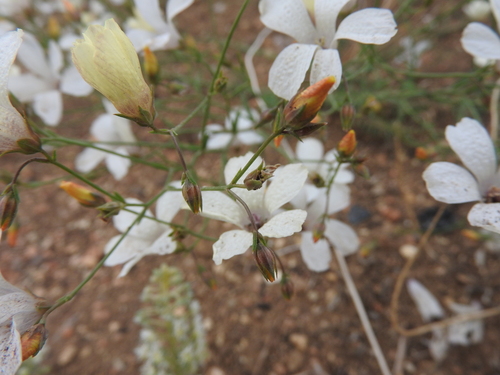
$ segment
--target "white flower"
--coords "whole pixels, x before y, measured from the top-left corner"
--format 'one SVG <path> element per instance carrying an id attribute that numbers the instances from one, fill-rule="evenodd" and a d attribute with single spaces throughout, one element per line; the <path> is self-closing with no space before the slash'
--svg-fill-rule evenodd
<path id="1" fill-rule="evenodd" d="M 263 186 L 260 190 L 250 191 L 242 189 L 233 189 L 233 192 L 243 199 L 250 209 L 258 226 L 260 234 L 267 237 L 279 238 L 289 236 L 301 230 L 302 225 L 306 218 L 306 212 L 299 209 L 279 212 L 279 208 L 290 201 L 301 189 L 307 177 L 307 170 L 302 164 L 290 164 L 275 171 L 275 175 L 272 179 L 270 184 Z M 221 264 L 222 260 L 228 259 L 236 255 L 244 253 L 252 244 L 253 238 L 250 221 L 245 210 L 240 204 L 221 192 L 215 191 L 203 191 L 203 210 L 201 215 L 235 224 L 242 230 L 233 230 L 223 233 L 213 247 L 214 252 L 213 259 L 216 264 Z M 240 168 L 244 167 L 254 154 L 250 152 L 243 156 L 231 158 L 226 165 L 224 172 L 226 183 L 230 183 Z M 261 164 L 262 160 L 259 156 L 247 171 L 254 171 Z M 247 174 L 243 175 L 237 183 L 242 183 Z"/>
<path id="2" fill-rule="evenodd" d="M 398 64 L 407 63 L 410 67 L 417 68 L 421 65 L 420 57 L 423 52 L 430 48 L 431 44 L 429 40 L 422 40 L 417 42 L 416 43 L 412 37 L 407 36 L 400 39 L 399 45 L 403 48 L 403 52 L 394 59 L 394 62 Z"/>
<path id="3" fill-rule="evenodd" d="M 138 15 L 135 19 L 131 19 L 127 22 L 126 33 L 139 53 L 146 45 L 152 50 L 173 49 L 179 46 L 180 35 L 172 22 L 173 18 L 192 4 L 195 0 L 168 0 L 166 6 L 166 21 L 162 14 L 160 7 L 159 0 L 134 0 Z"/>
<path id="4" fill-rule="evenodd" d="M 2 375 L 15 375 L 22 362 L 22 347 L 20 335 L 16 327 L 15 320 L 11 317 L 0 325 L 0 350 L 2 354 L 0 357 L 0 367 Z"/>
<path id="5" fill-rule="evenodd" d="M 330 269 L 331 254 L 330 243 L 334 246 L 345 256 L 352 254 L 359 249 L 359 239 L 351 227 L 337 220 L 326 218 L 324 222 L 324 235 L 327 239 L 320 239 L 315 243 L 313 239 L 313 232 L 321 223 L 324 215 L 331 215 L 349 206 L 350 202 L 350 190 L 346 184 L 353 181 L 354 175 L 347 169 L 348 165 L 342 165 L 339 170 L 330 189 L 328 197 L 326 187 L 318 187 L 307 183 L 290 203 L 295 207 L 306 210 L 307 218 L 304 224 L 304 230 L 301 234 L 302 238 L 300 249 L 302 257 L 309 269 L 316 272 L 322 272 Z M 298 143 L 296 151 L 298 161 L 304 163 L 310 172 L 310 178 L 316 181 L 320 179 L 327 184 L 338 165 L 335 158 L 335 150 L 330 151 L 323 155 L 323 144 L 315 138 L 308 138 Z"/>
<path id="6" fill-rule="evenodd" d="M 494 232 L 500 233 L 500 205 L 499 201 L 500 183 L 500 175 L 497 170 L 497 164 L 494 146 L 485 128 L 478 121 L 468 118 L 464 118 L 455 126 L 449 125 L 446 129 L 446 138 L 454 152 L 458 155 L 462 162 L 469 170 L 448 162 L 442 162 L 432 163 L 424 172 L 423 176 L 430 194 L 436 200 L 450 204 L 478 201 L 485 202 L 474 205 L 468 215 L 470 225 L 479 226 Z"/>
<path id="7" fill-rule="evenodd" d="M 315 23 L 314 25 L 302 0 L 260 0 L 259 7 L 262 22 L 270 29 L 289 35 L 298 42 L 286 47 L 278 56 L 274 62 L 269 73 L 269 87 L 278 96 L 289 100 L 294 96 L 304 80 L 307 71 L 311 66 L 310 85 L 328 76 L 335 76 L 336 81 L 331 91 L 337 88 L 340 83 L 342 72 L 342 66 L 337 47 L 337 40 L 342 39 L 348 39 L 367 44 L 383 44 L 390 40 L 397 32 L 396 25 L 391 11 L 386 9 L 367 8 L 353 13 L 343 19 L 337 30 L 336 21 L 339 13 L 343 7 L 349 0 L 315 0 Z"/>
<path id="8" fill-rule="evenodd" d="M 114 266 L 119 264 L 126 263 L 120 272 L 119 277 L 125 276 L 134 265 L 146 255 L 155 254 L 161 255 L 170 254 L 176 250 L 177 244 L 171 237 L 172 231 L 171 227 L 148 218 L 144 217 L 141 221 L 132 228 L 127 235 L 120 243 L 111 255 L 105 262 L 105 266 Z M 157 200 L 156 215 L 157 219 L 170 223 L 179 210 L 183 202 L 181 191 L 167 191 Z M 113 218 L 114 226 L 123 234 L 137 217 L 137 214 L 122 210 L 118 215 Z M 110 251 L 121 237 L 121 235 L 117 235 L 110 240 L 105 247 L 105 254 Z M 129 209 L 137 213 L 142 212 L 142 206 L 130 206 Z M 131 204 L 139 204 L 143 202 L 133 198 L 130 198 L 125 201 Z M 176 181 L 170 185 L 179 189 L 180 182 Z M 152 211 L 147 210 L 145 216 L 153 217 Z"/>
<path id="9" fill-rule="evenodd" d="M 471 19 L 476 21 L 481 20 L 487 17 L 491 12 L 491 6 L 487 0 L 474 0 L 464 6 L 463 9 L 464 13 Z"/>
<path id="10" fill-rule="evenodd" d="M 58 125 L 62 117 L 63 108 L 62 93 L 74 96 L 87 96 L 94 90 L 82 78 L 74 66 L 70 66 L 64 69 L 64 57 L 58 44 L 52 40 L 49 40 L 47 56 L 37 39 L 31 34 L 25 32 L 24 41 L 19 50 L 18 58 L 30 72 L 10 77 L 9 86 L 10 91 L 22 102 L 33 102 L 33 110 L 47 125 L 54 126 Z"/>
<path id="11" fill-rule="evenodd" d="M 498 60 L 500 59 L 500 37 L 493 29 L 479 22 L 473 22 L 468 24 L 464 30 L 461 40 L 462 46 L 464 50 L 473 56 L 478 58 Z M 491 0 L 490 3 L 498 26 L 500 19 L 500 1 L 496 0 Z"/>
<path id="12" fill-rule="evenodd" d="M 96 118 L 92 124 L 90 130 L 91 135 L 98 141 L 107 142 L 135 142 L 136 139 L 132 132 L 130 121 L 114 115 L 117 111 L 110 101 L 103 99 L 103 104 L 107 113 L 103 114 Z M 87 173 L 94 169 L 100 162 L 104 160 L 108 169 L 116 180 L 121 180 L 128 172 L 131 163 L 130 159 L 92 148 L 87 148 L 75 158 L 75 167 L 79 172 Z M 96 144 L 96 146 L 127 156 L 131 152 L 135 152 L 135 147 L 129 146 L 121 146 L 106 144 Z"/>
<path id="13" fill-rule="evenodd" d="M 258 112 L 253 109 L 248 110 L 242 107 L 237 107 L 232 110 L 231 111 L 225 120 L 224 127 L 218 124 L 208 124 L 206 127 L 206 131 L 209 136 L 206 147 L 210 150 L 226 148 L 230 143 L 248 145 L 260 143 L 263 141 L 263 137 L 255 131 L 251 129 L 259 118 Z"/>

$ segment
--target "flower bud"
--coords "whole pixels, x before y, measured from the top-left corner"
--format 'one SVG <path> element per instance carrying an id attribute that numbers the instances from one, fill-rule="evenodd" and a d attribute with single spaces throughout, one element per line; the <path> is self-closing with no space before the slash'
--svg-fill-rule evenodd
<path id="1" fill-rule="evenodd" d="M 8 185 L 2 194 L 2 198 L 0 201 L 0 232 L 8 229 L 13 223 L 16 216 L 18 207 L 19 199 L 15 185 Z"/>
<path id="2" fill-rule="evenodd" d="M 182 194 L 186 202 L 194 214 L 198 214 L 202 209 L 202 197 L 201 190 L 198 184 L 184 171 L 182 178 Z"/>
<path id="3" fill-rule="evenodd" d="M 382 105 L 378 99 L 375 96 L 372 95 L 368 96 L 363 106 L 364 109 L 370 112 L 379 113 L 382 109 Z"/>
<path id="4" fill-rule="evenodd" d="M 160 79 L 160 74 L 158 61 L 156 56 L 147 45 L 143 50 L 144 52 L 144 70 L 149 80 L 152 84 L 157 85 Z"/>
<path id="5" fill-rule="evenodd" d="M 416 158 L 423 161 L 429 158 L 429 153 L 425 148 L 421 147 L 417 147 L 415 150 L 415 158 Z"/>
<path id="6" fill-rule="evenodd" d="M 104 27 L 100 25 L 91 25 L 83 35 L 85 39 L 80 39 L 75 42 L 72 49 L 73 62 L 85 81 L 110 100 L 120 113 L 119 116 L 132 120 L 141 126 L 152 126 L 156 114 L 153 104 L 153 92 L 143 79 L 138 56 L 132 43 L 113 19 L 108 19 L 105 23 Z"/>
<path id="7" fill-rule="evenodd" d="M 254 257 L 257 264 L 263 276 L 266 280 L 270 282 L 274 282 L 276 278 L 277 272 L 277 261 L 276 254 L 270 249 L 261 242 L 262 240 L 258 239 L 256 247 L 253 252 Z"/>
<path id="8" fill-rule="evenodd" d="M 249 190 L 257 190 L 261 188 L 264 182 L 271 178 L 278 167 L 280 167 L 280 164 L 264 166 L 261 164 L 257 169 L 249 173 L 245 179 L 244 178 L 244 183 L 248 191 Z"/>
<path id="9" fill-rule="evenodd" d="M 52 15 L 48 18 L 47 25 L 47 33 L 50 38 L 54 39 L 58 39 L 60 35 L 61 31 L 60 25 L 57 19 L 54 15 Z"/>
<path id="10" fill-rule="evenodd" d="M 98 194 L 92 192 L 88 189 L 80 185 L 73 182 L 67 181 L 62 181 L 59 186 L 67 193 L 72 197 L 76 199 L 82 206 L 89 207 L 97 207 L 107 203 L 104 197 Z"/>
<path id="11" fill-rule="evenodd" d="M 222 75 L 222 72 L 216 80 L 214 86 L 214 91 L 217 93 L 219 93 L 223 91 L 227 85 L 228 80 L 226 76 Z"/>
<path id="12" fill-rule="evenodd" d="M 8 229 L 7 232 L 7 242 L 10 247 L 15 247 L 17 243 L 17 241 L 19 230 L 19 224 L 18 220 L 14 220 L 14 221 Z"/>
<path id="13" fill-rule="evenodd" d="M 100 211 L 99 216 L 106 223 L 110 221 L 112 216 L 114 216 L 118 215 L 121 210 L 125 207 L 125 203 L 114 201 L 110 201 L 95 208 L 99 211 Z"/>
<path id="14" fill-rule="evenodd" d="M 290 300 L 292 297 L 294 293 L 294 286 L 288 275 L 284 274 L 282 278 L 280 283 L 281 285 L 281 291 L 282 295 L 285 299 Z"/>
<path id="15" fill-rule="evenodd" d="M 295 129 L 303 127 L 312 121 L 320 109 L 327 97 L 330 89 L 332 88 L 335 82 L 335 76 L 329 76 L 310 86 L 293 97 L 287 104 L 284 109 L 285 122 L 286 126 Z"/>
<path id="16" fill-rule="evenodd" d="M 348 157 L 352 156 L 356 148 L 357 143 L 356 138 L 356 136 L 354 130 L 350 130 L 342 139 L 339 143 L 337 147 L 340 156 L 343 157 Z"/>
<path id="17" fill-rule="evenodd" d="M 317 242 L 324 237 L 324 234 L 326 227 L 324 222 L 322 222 L 315 226 L 315 227 L 312 232 L 313 242 L 315 243 Z"/>
<path id="18" fill-rule="evenodd" d="M 282 141 L 284 137 L 284 135 L 282 134 L 277 136 L 276 136 L 273 141 L 275 146 L 278 147 L 280 146 Z"/>
<path id="19" fill-rule="evenodd" d="M 28 329 L 25 333 L 21 335 L 22 361 L 24 361 L 29 358 L 36 356 L 43 346 L 48 336 L 48 332 L 44 324 L 36 324 Z"/>
<path id="20" fill-rule="evenodd" d="M 299 137 L 300 138 L 310 135 L 323 127 L 328 124 L 326 122 L 320 123 L 314 123 L 312 122 L 304 126 L 299 129 L 293 131 L 294 135 Z M 286 134 L 289 131 L 285 131 Z"/>
<path id="21" fill-rule="evenodd" d="M 356 112 L 355 107 L 351 104 L 347 104 L 343 105 L 340 112 L 340 117 L 343 131 L 347 131 L 351 129 L 354 118 Z"/>

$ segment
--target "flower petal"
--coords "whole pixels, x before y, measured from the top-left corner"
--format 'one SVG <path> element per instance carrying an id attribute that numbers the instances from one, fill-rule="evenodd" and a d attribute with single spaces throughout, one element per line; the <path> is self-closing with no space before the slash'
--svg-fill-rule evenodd
<path id="1" fill-rule="evenodd" d="M 144 255 L 155 254 L 161 255 L 172 254 L 176 250 L 177 246 L 177 242 L 173 240 L 171 236 L 172 232 L 173 232 L 171 228 L 168 228 L 153 244 L 146 249 Z"/>
<path id="2" fill-rule="evenodd" d="M 325 271 L 329 269 L 332 256 L 329 244 L 326 240 L 322 239 L 316 242 L 313 241 L 313 237 L 312 232 L 308 231 L 302 233 L 302 241 L 300 247 L 301 254 L 304 261 L 309 269 L 316 272 L 321 272 Z"/>
<path id="3" fill-rule="evenodd" d="M 329 46 L 333 40 L 335 35 L 337 17 L 341 10 L 350 0 L 339 0 L 335 1 L 327 0 L 314 0 L 315 14 L 315 21 L 318 32 L 319 35 L 325 39 L 324 45 Z"/>
<path id="4" fill-rule="evenodd" d="M 81 153 L 76 156 L 75 161 L 75 167 L 78 171 L 83 173 L 87 173 L 91 171 L 102 161 L 106 158 L 109 154 L 103 151 L 90 148 L 85 148 Z"/>
<path id="5" fill-rule="evenodd" d="M 450 125 L 446 127 L 446 138 L 454 152 L 458 155 L 462 162 L 474 175 L 478 182 L 480 191 L 483 195 L 489 189 L 496 172 L 496 156 L 494 146 L 485 128 L 478 121 L 468 118 L 464 118 L 455 126 Z"/>
<path id="6" fill-rule="evenodd" d="M 424 322 L 428 322 L 434 319 L 439 319 L 444 317 L 445 315 L 444 311 L 439 302 L 430 291 L 426 288 L 418 281 L 414 279 L 409 279 L 407 283 L 407 288 L 411 298 L 412 298 L 415 303 L 420 314 Z"/>
<path id="7" fill-rule="evenodd" d="M 316 53 L 314 57 L 311 69 L 310 79 L 310 83 L 313 84 L 327 77 L 331 76 L 335 76 L 335 82 L 333 86 L 329 91 L 330 93 L 336 89 L 340 84 L 341 79 L 342 75 L 342 65 L 338 51 L 339 50 L 333 49 L 324 49 L 326 50 L 319 49 Z"/>
<path id="8" fill-rule="evenodd" d="M 310 205 L 307 209 L 308 215 L 308 223 L 314 224 L 322 215 L 326 214 L 328 215 L 336 213 L 342 210 L 350 205 L 350 190 L 348 186 L 343 184 L 332 184 L 330 188 L 328 203 L 328 208 L 327 205 L 327 188 L 319 188 L 317 197 Z"/>
<path id="9" fill-rule="evenodd" d="M 285 211 L 278 214 L 273 217 L 258 230 L 263 236 L 277 238 L 287 237 L 293 234 L 302 230 L 302 225 L 306 219 L 307 213 L 306 211 L 298 209 L 293 210 Z"/>
<path id="10" fill-rule="evenodd" d="M 261 0 L 259 4 L 259 9 L 262 23 L 272 30 L 289 35 L 300 43 L 317 43 L 318 35 L 305 6 L 302 0 Z"/>
<path id="11" fill-rule="evenodd" d="M 308 169 L 302 164 L 290 164 L 283 167 L 279 168 L 272 180 L 265 193 L 264 202 L 266 208 L 270 214 L 296 196 L 302 188 L 308 176 Z"/>
<path id="12" fill-rule="evenodd" d="M 177 15 L 193 4 L 194 0 L 168 0 L 166 9 L 167 13 L 167 18 L 169 22 Z"/>
<path id="13" fill-rule="evenodd" d="M 151 219 L 143 217 L 138 224 L 135 225 L 129 232 L 129 236 L 136 236 L 145 240 L 154 240 L 162 231 L 164 226 Z M 113 217 L 113 222 L 116 229 L 123 233 L 127 230 L 130 225 L 135 221 L 139 213 L 143 210 L 143 206 L 130 206 L 126 208 L 134 212 L 131 212 L 123 210 L 117 215 Z M 126 202 L 130 204 L 142 204 L 140 200 L 133 198 L 127 198 Z M 145 211 L 145 216 L 153 217 L 152 213 L 149 209 Z"/>
<path id="14" fill-rule="evenodd" d="M 105 160 L 108 171 L 112 174 L 115 180 L 119 181 L 126 176 L 131 165 L 131 159 L 112 154 L 108 154 Z M 117 147 L 114 151 L 122 155 L 127 156 L 129 155 L 127 151 L 124 147 Z"/>
<path id="15" fill-rule="evenodd" d="M 242 144 L 247 145 L 251 145 L 261 143 L 264 141 L 263 137 L 255 131 L 241 131 L 236 136 L 238 141 Z"/>
<path id="16" fill-rule="evenodd" d="M 473 320 L 465 322 L 450 325 L 448 328 L 448 341 L 452 344 L 456 344 L 466 346 L 482 341 L 484 334 L 484 325 L 482 320 Z M 478 303 L 474 303 L 470 305 L 465 305 L 451 302 L 449 305 L 450 310 L 459 315 L 464 314 L 468 314 L 480 311 L 482 306 Z"/>
<path id="17" fill-rule="evenodd" d="M 51 90 L 52 88 L 50 84 L 43 80 L 30 73 L 22 74 L 18 76 L 13 76 L 9 77 L 8 87 L 11 92 L 22 102 L 27 102 L 32 101 L 35 95 L 44 92 Z"/>
<path id="18" fill-rule="evenodd" d="M 324 234 L 333 245 L 336 249 L 340 251 L 344 257 L 352 254 L 356 252 L 359 248 L 360 242 L 358 237 L 355 231 L 348 225 L 342 222 L 333 219 L 325 220 L 325 230 Z"/>
<path id="19" fill-rule="evenodd" d="M 474 205 L 468 215 L 468 220 L 471 225 L 476 226 L 482 227 L 488 230 L 493 232 L 500 233 L 500 203 L 491 203 L 487 204 L 479 203 Z"/>
<path id="20" fill-rule="evenodd" d="M 438 201 L 450 204 L 477 201 L 481 199 L 481 195 L 476 181 L 472 175 L 465 169 L 452 163 L 444 162 L 437 162 L 430 165 L 423 173 L 423 178 L 426 182 L 427 188 L 431 196 Z"/>
<path id="21" fill-rule="evenodd" d="M 322 142 L 314 138 L 306 138 L 301 141 L 303 142 L 298 142 L 296 148 L 296 157 L 299 161 L 305 165 L 310 172 L 317 172 L 320 162 L 323 158 L 324 152 L 324 148 Z"/>
<path id="22" fill-rule="evenodd" d="M 171 222 L 180 209 L 184 201 L 182 195 L 181 191 L 167 191 L 158 199 L 156 209 L 156 215 L 158 219 L 168 222 Z M 181 181 L 176 181 L 171 183 L 169 185 L 177 188 L 181 187 Z"/>
<path id="23" fill-rule="evenodd" d="M 245 213 L 242 207 L 236 202 L 221 192 L 217 191 L 205 191 L 202 193 L 203 207 L 201 214 L 202 216 L 235 224 L 242 227 L 242 223 L 248 221 Z"/>
<path id="24" fill-rule="evenodd" d="M 145 249 L 150 246 L 150 242 L 138 237 L 128 235 L 128 236 L 123 239 L 110 256 L 106 260 L 104 264 L 107 266 L 113 266 L 125 263 L 126 262 L 135 257 L 139 256 L 142 258 Z M 121 235 L 117 235 L 110 239 L 106 245 L 104 249 L 105 254 L 109 253 L 121 237 Z"/>
<path id="25" fill-rule="evenodd" d="M 253 241 L 253 234 L 242 230 L 231 230 L 223 233 L 220 237 L 218 241 L 213 244 L 213 252 L 214 250 L 213 259 L 216 265 L 220 265 L 222 261 L 230 258 L 236 255 L 242 254 L 252 245 Z"/>
<path id="26" fill-rule="evenodd" d="M 232 181 L 235 176 L 239 171 L 241 169 L 245 166 L 254 155 L 252 152 L 248 152 L 248 153 L 242 156 L 236 157 L 229 159 L 224 169 L 224 174 L 226 183 L 228 184 Z M 262 162 L 262 158 L 258 157 L 254 161 L 243 175 L 236 183 L 241 184 L 244 180 L 247 174 L 252 171 L 258 168 Z"/>
<path id="27" fill-rule="evenodd" d="M 64 70 L 61 78 L 60 87 L 61 91 L 66 94 L 78 97 L 82 97 L 90 95 L 94 90 L 82 77 L 78 71 L 75 66 L 70 66 Z"/>
<path id="28" fill-rule="evenodd" d="M 145 21 L 157 32 L 161 32 L 165 31 L 168 27 L 165 21 L 162 16 L 162 12 L 160 7 L 159 0 L 134 0 L 135 5 L 137 10 Z"/>
<path id="29" fill-rule="evenodd" d="M 50 90 L 52 91 L 43 92 L 38 94 L 34 96 L 33 101 L 33 110 L 47 125 L 51 126 L 55 126 L 59 124 L 61 120 L 62 116 L 63 108 L 62 96 L 60 91 L 56 90 Z"/>
<path id="30" fill-rule="evenodd" d="M 22 347 L 19 333 L 16 328 L 16 324 L 11 317 L 7 322 L 0 326 L 0 367 L 2 375 L 15 375 L 22 362 Z"/>
<path id="31" fill-rule="evenodd" d="M 218 133 L 210 135 L 209 136 L 206 145 L 207 150 L 212 150 L 223 149 L 227 147 L 231 141 L 233 137 L 233 135 L 229 133 Z"/>
<path id="32" fill-rule="evenodd" d="M 490 0 L 491 8 L 493 12 L 496 22 L 497 26 L 500 22 L 500 0 Z"/>
<path id="33" fill-rule="evenodd" d="M 277 57 L 273 63 L 269 72 L 268 87 L 279 97 L 289 100 L 295 95 L 301 86 L 306 74 L 309 69 L 314 54 L 318 48 L 316 45 L 308 44 L 292 44 L 284 49 Z"/>
<path id="34" fill-rule="evenodd" d="M 489 27 L 481 23 L 475 22 L 468 24 L 464 30 L 460 41 L 464 50 L 475 57 L 498 60 L 500 57 L 500 39 L 497 33 Z"/>
<path id="35" fill-rule="evenodd" d="M 25 33 L 23 42 L 20 48 L 17 56 L 19 61 L 31 72 L 39 77 L 44 79 L 48 81 L 54 77 L 52 71 L 49 66 L 43 49 L 41 45 L 38 41 L 33 35 L 29 33 Z"/>
<path id="36" fill-rule="evenodd" d="M 397 32 L 397 25 L 391 11 L 387 9 L 371 8 L 367 8 L 353 13 L 348 16 L 341 22 L 335 35 L 335 39 L 350 39 L 365 44 L 383 44 L 389 41 Z"/>

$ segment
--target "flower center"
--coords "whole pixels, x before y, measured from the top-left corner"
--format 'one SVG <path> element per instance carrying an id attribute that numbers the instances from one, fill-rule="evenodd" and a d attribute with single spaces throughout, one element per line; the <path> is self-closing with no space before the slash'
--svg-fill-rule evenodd
<path id="1" fill-rule="evenodd" d="M 490 188 L 486 194 L 485 201 L 486 199 L 486 203 L 500 203 L 500 188 L 494 186 Z"/>
<path id="2" fill-rule="evenodd" d="M 252 213 L 253 218 L 257 227 L 257 229 L 259 229 L 263 226 L 265 222 L 264 218 L 263 218 L 258 215 L 254 213 Z M 246 227 L 249 232 L 253 231 L 253 227 L 251 223 L 248 223 Z"/>

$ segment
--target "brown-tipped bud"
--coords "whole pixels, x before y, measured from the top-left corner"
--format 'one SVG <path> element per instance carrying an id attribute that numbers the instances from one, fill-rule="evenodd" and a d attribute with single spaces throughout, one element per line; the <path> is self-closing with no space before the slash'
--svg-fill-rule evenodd
<path id="1" fill-rule="evenodd" d="M 228 80 L 228 78 L 221 73 L 217 79 L 216 80 L 214 86 L 214 90 L 216 93 L 220 93 L 221 92 L 226 88 Z"/>
<path id="2" fill-rule="evenodd" d="M 58 39 L 60 35 L 61 31 L 60 25 L 57 18 L 53 15 L 52 15 L 48 18 L 47 25 L 47 33 L 51 39 Z"/>
<path id="3" fill-rule="evenodd" d="M 326 228 L 324 222 L 322 222 L 316 226 L 315 227 L 312 232 L 313 240 L 314 243 L 318 242 L 318 241 L 324 237 L 324 233 Z"/>
<path id="4" fill-rule="evenodd" d="M 160 79 L 160 73 L 158 61 L 156 55 L 152 52 L 148 46 L 143 48 L 144 56 L 144 70 L 149 80 L 152 84 L 157 85 Z"/>
<path id="5" fill-rule="evenodd" d="M 374 112 L 375 113 L 379 113 L 382 109 L 382 104 L 375 96 L 371 95 L 369 96 L 368 96 L 363 106 L 363 109 Z"/>
<path id="6" fill-rule="evenodd" d="M 264 166 L 261 164 L 257 169 L 249 173 L 245 179 L 244 178 L 244 183 L 248 191 L 249 190 L 257 190 L 261 188 L 264 182 L 271 178 L 278 167 L 280 167 L 280 164 Z"/>
<path id="7" fill-rule="evenodd" d="M 98 216 L 106 223 L 110 221 L 112 216 L 114 216 L 118 215 L 121 210 L 125 207 L 125 204 L 121 202 L 113 201 L 112 202 L 108 202 L 96 208 L 100 212 Z"/>
<path id="8" fill-rule="evenodd" d="M 282 141 L 284 137 L 284 135 L 279 135 L 275 137 L 274 140 L 273 140 L 276 147 L 280 147 Z"/>
<path id="9" fill-rule="evenodd" d="M 368 167 L 361 163 L 357 164 L 353 164 L 353 169 L 355 173 L 362 177 L 366 179 L 370 178 L 370 173 Z"/>
<path id="10" fill-rule="evenodd" d="M 343 105 L 340 112 L 340 116 L 342 127 L 343 130 L 346 131 L 350 130 L 352 126 L 356 112 L 355 107 L 351 104 L 347 104 Z"/>
<path id="11" fill-rule="evenodd" d="M 310 123 L 314 118 L 320 109 L 327 97 L 329 91 L 333 86 L 335 82 L 335 76 L 329 76 L 308 87 L 303 91 L 294 96 L 287 104 L 284 109 L 285 122 L 286 126 L 295 129 L 300 128 Z"/>
<path id="12" fill-rule="evenodd" d="M 183 184 L 182 189 L 182 194 L 186 202 L 194 214 L 198 214 L 202 209 L 202 197 L 201 190 L 197 183 L 188 175 L 185 172 L 182 177 Z"/>
<path id="13" fill-rule="evenodd" d="M 292 297 L 294 293 L 294 287 L 293 283 L 288 276 L 289 275 L 284 275 L 280 283 L 281 285 L 281 291 L 282 295 L 285 299 L 290 300 Z"/>
<path id="14" fill-rule="evenodd" d="M 253 252 L 255 260 L 263 276 L 267 281 L 272 282 L 276 281 L 277 269 L 277 261 L 276 254 L 270 249 L 258 240 L 257 247 Z"/>
<path id="15" fill-rule="evenodd" d="M 67 181 L 62 181 L 59 186 L 68 194 L 72 197 L 76 199 L 82 206 L 94 208 L 104 205 L 106 201 L 104 197 L 96 193 L 91 192 L 90 190 L 80 185 L 73 182 Z"/>
<path id="16" fill-rule="evenodd" d="M 22 355 L 22 362 L 29 358 L 37 355 L 38 353 L 43 347 L 48 335 L 48 331 L 46 329 L 44 324 L 36 324 L 28 329 L 21 337 Z"/>
<path id="17" fill-rule="evenodd" d="M 19 224 L 18 220 L 14 220 L 13 224 L 8 228 L 7 233 L 7 242 L 10 247 L 15 247 L 17 243 L 17 241 L 19 230 Z"/>
<path id="18" fill-rule="evenodd" d="M 337 147 L 338 150 L 341 157 L 349 157 L 353 155 L 357 145 L 355 130 L 350 130 L 342 139 L 339 143 Z"/>
<path id="19" fill-rule="evenodd" d="M 19 199 L 15 186 L 10 185 L 4 190 L 2 198 L 0 201 L 0 231 L 4 231 L 8 229 L 13 223 L 15 219 L 17 212 L 18 207 Z"/>
<path id="20" fill-rule="evenodd" d="M 427 160 L 429 157 L 429 153 L 425 148 L 421 147 L 417 147 L 414 154 L 416 158 L 423 161 L 423 160 Z"/>
<path id="21" fill-rule="evenodd" d="M 328 124 L 326 122 L 320 123 L 314 123 L 312 122 L 300 128 L 293 131 L 293 134 L 299 137 L 300 138 L 310 135 L 323 127 Z"/>

